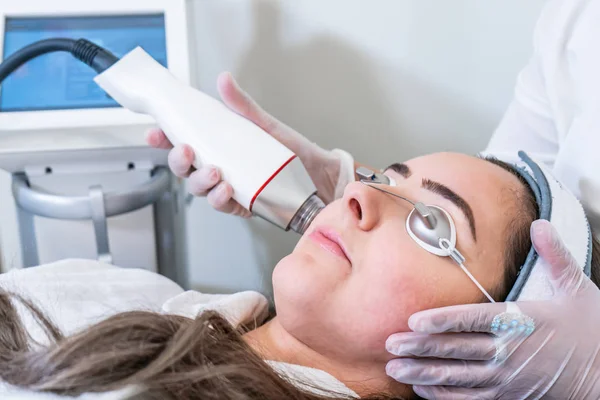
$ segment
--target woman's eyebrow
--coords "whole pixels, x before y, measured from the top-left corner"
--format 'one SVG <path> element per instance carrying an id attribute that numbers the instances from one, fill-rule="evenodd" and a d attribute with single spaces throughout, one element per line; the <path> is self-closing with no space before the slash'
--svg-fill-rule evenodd
<path id="1" fill-rule="evenodd" d="M 465 216 L 469 223 L 472 235 L 475 242 L 477 241 L 475 223 L 473 211 L 467 201 L 465 200 L 455 192 L 443 184 L 423 178 L 422 183 L 423 188 L 441 196 L 450 201 L 460 209 Z"/>
<path id="2" fill-rule="evenodd" d="M 405 178 L 409 178 L 412 174 L 412 172 L 408 166 L 409 165 L 407 165 L 403 163 L 395 163 L 391 165 L 384 169 L 384 171 L 390 169 L 399 174 Z"/>
<path id="3" fill-rule="evenodd" d="M 433 181 L 424 178 L 422 181 L 422 187 L 449 200 L 459 208 L 465 216 L 468 221 L 473 238 L 477 242 L 474 214 L 469 204 L 458 194 L 446 186 L 438 182 Z M 409 178 L 412 174 L 412 172 L 408 165 L 401 163 L 394 163 L 386 168 L 384 171 L 389 169 L 399 174 L 405 178 Z"/>

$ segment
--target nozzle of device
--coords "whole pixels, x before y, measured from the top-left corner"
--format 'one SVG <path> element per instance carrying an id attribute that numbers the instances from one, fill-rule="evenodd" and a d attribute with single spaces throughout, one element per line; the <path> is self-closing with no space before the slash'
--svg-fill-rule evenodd
<path id="1" fill-rule="evenodd" d="M 197 169 L 205 163 L 220 167 L 223 179 L 233 186 L 235 200 L 253 213 L 285 230 L 291 229 L 302 234 L 325 204 L 316 196 L 316 188 L 302 163 L 292 152 L 253 123 L 233 112 L 219 101 L 179 81 L 165 68 L 142 49 L 138 47 L 95 78 L 96 83 L 125 108 L 135 112 L 152 116 L 174 145 L 183 143 L 192 146 L 196 157 L 194 165 Z"/>

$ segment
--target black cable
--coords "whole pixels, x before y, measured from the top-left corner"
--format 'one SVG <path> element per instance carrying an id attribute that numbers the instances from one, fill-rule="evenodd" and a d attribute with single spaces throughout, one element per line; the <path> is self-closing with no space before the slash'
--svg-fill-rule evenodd
<path id="1" fill-rule="evenodd" d="M 36 42 L 21 49 L 10 56 L 0 64 L 0 83 L 14 71 L 27 62 L 41 55 L 53 52 L 67 52 L 94 69 L 96 72 L 100 73 L 107 69 L 119 60 L 118 58 L 108 51 L 97 45 L 84 39 L 75 40 L 58 38 L 59 39 L 48 39 Z"/>

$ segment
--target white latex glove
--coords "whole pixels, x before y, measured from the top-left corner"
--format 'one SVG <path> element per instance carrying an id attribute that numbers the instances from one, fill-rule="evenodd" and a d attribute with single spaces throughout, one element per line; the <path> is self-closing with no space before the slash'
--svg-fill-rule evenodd
<path id="1" fill-rule="evenodd" d="M 388 375 L 401 382 L 414 385 L 415 392 L 426 399 L 504 399 L 508 400 L 527 399 L 600 399 L 600 360 L 598 356 L 600 348 L 600 290 L 585 276 L 563 244 L 554 228 L 546 221 L 536 221 L 532 227 L 532 240 L 537 251 L 547 262 L 555 294 L 550 301 L 516 302 L 522 312 L 534 319 L 536 327 L 532 335 L 519 334 L 501 337 L 491 334 L 490 326 L 495 315 L 506 311 L 507 303 L 464 305 L 424 311 L 414 314 L 409 320 L 409 326 L 414 332 L 391 335 L 386 343 L 388 351 L 403 358 L 390 361 L 387 366 Z"/>
<path id="2" fill-rule="evenodd" d="M 354 179 L 354 161 L 348 153 L 340 150 L 326 151 L 266 112 L 246 93 L 242 90 L 229 73 L 220 73 L 217 81 L 218 91 L 224 103 L 233 111 L 253 122 L 297 155 L 304 165 L 317 188 L 319 197 L 327 204 L 341 196 L 346 185 Z M 221 212 L 247 217 L 251 215 L 249 211 L 232 199 L 233 189 L 228 183 L 221 180 L 220 172 L 217 166 L 206 165 L 198 170 L 193 169 L 194 154 L 193 149 L 186 145 L 174 147 L 161 130 L 151 130 L 147 136 L 147 143 L 154 148 L 172 149 L 169 154 L 169 165 L 175 176 L 188 178 L 188 190 L 196 196 L 206 196 L 210 205 Z"/>

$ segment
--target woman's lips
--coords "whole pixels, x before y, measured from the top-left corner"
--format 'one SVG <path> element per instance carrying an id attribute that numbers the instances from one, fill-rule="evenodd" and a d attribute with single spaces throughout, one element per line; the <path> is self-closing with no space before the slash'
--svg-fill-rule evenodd
<path id="1" fill-rule="evenodd" d="M 341 239 L 337 233 L 331 230 L 323 229 L 317 229 L 309 235 L 309 238 L 316 242 L 319 246 L 335 255 L 339 256 L 349 262 L 351 262 L 345 250 Z"/>

